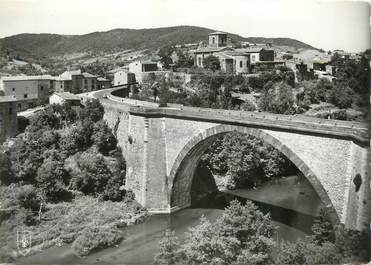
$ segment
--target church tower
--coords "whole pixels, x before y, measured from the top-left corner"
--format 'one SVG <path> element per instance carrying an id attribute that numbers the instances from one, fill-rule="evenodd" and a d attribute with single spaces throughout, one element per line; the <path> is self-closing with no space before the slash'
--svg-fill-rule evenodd
<path id="1" fill-rule="evenodd" d="M 209 47 L 211 48 L 215 48 L 226 47 L 227 45 L 227 34 L 223 32 L 214 32 L 209 34 Z"/>

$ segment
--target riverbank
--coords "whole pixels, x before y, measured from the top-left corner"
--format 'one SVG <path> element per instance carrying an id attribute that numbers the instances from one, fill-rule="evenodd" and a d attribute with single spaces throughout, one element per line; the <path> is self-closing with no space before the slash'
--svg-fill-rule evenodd
<path id="1" fill-rule="evenodd" d="M 125 239 L 116 246 L 99 251 L 82 258 L 75 256 L 71 250 L 69 245 L 65 245 L 61 247 L 56 246 L 31 256 L 18 259 L 16 263 L 22 263 L 35 264 L 39 263 L 48 264 L 70 264 L 74 263 L 83 264 L 101 263 L 112 264 L 152 264 L 154 255 L 158 252 L 158 242 L 163 236 L 166 229 L 174 230 L 180 241 L 184 240 L 186 231 L 191 227 L 199 223 L 199 218 L 203 215 L 211 221 L 215 220 L 223 212 L 223 207 L 213 207 L 209 208 L 188 208 L 170 215 L 154 215 L 147 218 L 145 222 L 135 225 L 123 228 Z M 271 211 L 276 208 L 276 214 L 272 214 L 274 224 L 278 226 L 277 241 L 285 240 L 293 241 L 306 235 L 311 231 L 304 231 L 300 226 L 310 227 L 312 224 L 312 220 L 316 214 L 321 204 L 308 181 L 304 180 L 300 180 L 295 176 L 283 178 L 276 182 L 267 183 L 257 190 L 236 190 L 226 195 L 229 199 L 233 199 L 237 194 L 240 199 L 251 199 L 255 201 L 259 207 L 265 206 L 264 211 Z M 289 216 L 289 220 L 285 220 L 287 214 L 286 210 L 290 211 L 294 215 Z M 284 222 L 280 221 L 280 217 Z"/>
<path id="2" fill-rule="evenodd" d="M 148 216 L 148 212 L 143 208 L 134 200 L 129 200 L 118 202 L 104 201 L 88 196 L 82 196 L 70 202 L 64 202 L 53 204 L 48 204 L 45 206 L 46 210 L 41 214 L 41 220 L 36 224 L 27 226 L 15 223 L 17 220 L 17 211 L 16 215 L 1 223 L 0 229 L 5 233 L 2 236 L 3 241 L 1 251 L 5 263 L 23 256 L 18 250 L 17 239 L 17 231 L 28 231 L 32 246 L 22 252 L 27 255 L 44 255 L 44 253 L 49 253 L 49 249 L 61 247 L 66 252 L 76 256 L 84 256 L 99 250 L 119 244 L 123 240 L 125 240 L 124 228 L 143 222 Z M 68 245 L 68 249 L 63 248 Z"/>

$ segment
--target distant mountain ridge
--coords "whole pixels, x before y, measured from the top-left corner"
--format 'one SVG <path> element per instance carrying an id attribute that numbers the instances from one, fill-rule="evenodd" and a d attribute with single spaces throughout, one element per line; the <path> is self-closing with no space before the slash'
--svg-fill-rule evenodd
<path id="1" fill-rule="evenodd" d="M 19 56 L 36 58 L 90 51 L 100 52 L 104 52 L 127 49 L 156 49 L 165 45 L 170 45 L 192 43 L 203 41 L 207 41 L 207 35 L 215 30 L 200 27 L 190 26 L 176 26 L 172 27 L 141 29 L 115 29 L 103 32 L 97 32 L 81 35 L 66 35 L 42 33 L 43 34 L 32 34 L 28 33 L 20 34 L 0 39 L 0 53 L 4 53 L 9 52 L 18 54 Z M 237 41 L 243 41 L 263 43 L 271 42 L 275 45 L 282 46 L 291 46 L 296 48 L 315 49 L 314 47 L 294 39 L 286 38 L 274 38 L 252 37 L 247 38 L 234 34 L 228 33 L 230 38 Z"/>

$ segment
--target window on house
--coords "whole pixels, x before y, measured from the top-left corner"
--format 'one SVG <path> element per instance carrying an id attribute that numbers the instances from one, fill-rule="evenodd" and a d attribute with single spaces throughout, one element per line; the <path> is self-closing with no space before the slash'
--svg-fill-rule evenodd
<path id="1" fill-rule="evenodd" d="M 88 82 L 87 79 L 84 80 L 85 84 L 89 83 Z"/>
<path id="2" fill-rule="evenodd" d="M 255 61 L 255 55 L 252 55 L 252 61 Z"/>
<path id="3" fill-rule="evenodd" d="M 19 102 L 18 104 L 18 109 L 19 111 L 22 107 L 22 106 Z"/>
<path id="4" fill-rule="evenodd" d="M 11 116 L 12 112 L 13 112 L 12 107 L 9 107 L 9 113 Z"/>
<path id="5" fill-rule="evenodd" d="M 198 64 L 200 67 L 202 63 L 202 59 L 200 58 L 198 58 Z"/>
<path id="6" fill-rule="evenodd" d="M 244 67 L 243 66 L 243 61 L 240 61 L 240 68 Z"/>
<path id="7" fill-rule="evenodd" d="M 12 88 L 12 91 L 15 91 L 15 88 Z"/>
<path id="8" fill-rule="evenodd" d="M 40 90 L 43 91 L 43 87 L 41 85 Z"/>
<path id="9" fill-rule="evenodd" d="M 212 37 L 212 44 L 215 44 L 215 37 Z"/>
<path id="10" fill-rule="evenodd" d="M 28 94 L 24 94 L 24 98 L 28 98 Z"/>

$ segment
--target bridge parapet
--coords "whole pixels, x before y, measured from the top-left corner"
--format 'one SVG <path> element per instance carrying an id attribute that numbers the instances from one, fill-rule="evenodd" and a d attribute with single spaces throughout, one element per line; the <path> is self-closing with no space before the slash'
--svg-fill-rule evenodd
<path id="1" fill-rule="evenodd" d="M 214 109 L 186 107 L 180 105 L 172 107 L 160 107 L 152 108 L 141 106 L 131 106 L 129 112 L 134 115 L 149 117 L 167 117 L 191 120 L 195 120 L 225 124 L 242 125 L 247 125 L 258 128 L 286 131 L 325 135 L 329 137 L 348 138 L 368 146 L 370 142 L 370 131 L 366 123 L 332 120 L 309 117 L 302 115 L 284 115 L 260 112 L 252 112 Z"/>

